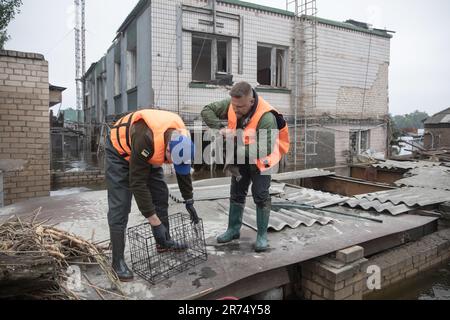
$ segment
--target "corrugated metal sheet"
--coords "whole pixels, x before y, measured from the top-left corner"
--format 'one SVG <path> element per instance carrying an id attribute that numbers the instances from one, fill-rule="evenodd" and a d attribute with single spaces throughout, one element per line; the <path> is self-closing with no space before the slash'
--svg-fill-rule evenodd
<path id="1" fill-rule="evenodd" d="M 282 209 L 279 211 L 271 211 L 268 229 L 271 229 L 275 231 L 281 231 L 287 227 L 294 229 L 303 225 L 307 227 L 311 227 L 315 224 L 325 225 L 334 222 L 334 219 L 325 217 L 298 209 L 290 209 L 288 210 Z M 247 204 L 247 205 L 244 211 L 243 219 L 243 223 L 256 231 L 257 231 L 256 216 L 256 210 L 253 204 Z M 221 202 L 222 212 L 228 215 L 229 205 Z"/>
<path id="2" fill-rule="evenodd" d="M 208 200 L 212 200 L 227 199 L 230 197 L 230 183 L 226 184 L 218 185 L 193 186 L 194 201 Z M 169 197 L 175 201 L 180 203 L 184 201 L 178 186 L 176 185 L 169 185 Z M 280 194 L 284 192 L 285 184 L 272 182 L 271 186 L 269 191 L 271 195 L 275 195 Z M 249 197 L 251 194 L 251 186 L 249 189 Z"/>
<path id="3" fill-rule="evenodd" d="M 399 186 L 403 186 L 424 187 L 433 189 L 437 189 L 450 190 L 450 168 L 446 167 L 438 166 L 440 167 L 424 168 L 417 168 L 410 171 L 407 174 L 409 177 L 396 181 L 395 184 Z"/>
<path id="4" fill-rule="evenodd" d="M 354 198 L 347 201 L 346 204 L 351 207 L 360 207 L 367 210 L 372 209 L 380 213 L 386 211 L 394 215 L 397 215 L 403 213 L 422 207 L 430 205 L 442 203 L 450 200 L 450 193 L 449 191 L 426 188 L 410 187 L 406 187 L 397 189 L 355 196 Z"/>
<path id="5" fill-rule="evenodd" d="M 428 167 L 439 166 L 440 164 L 441 163 L 426 161 L 401 161 L 387 160 L 385 161 L 373 164 L 371 165 L 374 167 L 389 169 L 406 169 L 406 170 L 423 167 Z"/>
<path id="6" fill-rule="evenodd" d="M 285 192 L 282 198 L 290 201 L 295 203 L 309 205 L 313 206 L 317 208 L 323 208 L 334 205 L 342 203 L 351 198 L 345 197 L 335 194 L 304 188 L 298 188 L 286 187 Z"/>
<path id="7" fill-rule="evenodd" d="M 303 170 L 299 171 L 289 172 L 277 174 L 272 175 L 272 179 L 278 181 L 283 181 L 295 179 L 309 178 L 316 177 L 333 175 L 334 173 L 333 172 L 315 168 L 313 169 Z"/>

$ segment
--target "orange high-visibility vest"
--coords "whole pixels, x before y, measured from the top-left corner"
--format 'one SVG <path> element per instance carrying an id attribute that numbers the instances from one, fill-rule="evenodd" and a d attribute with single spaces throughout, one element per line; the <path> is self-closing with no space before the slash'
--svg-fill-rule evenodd
<path id="1" fill-rule="evenodd" d="M 146 124 L 151 130 L 153 134 L 154 148 L 154 152 L 152 157 L 147 162 L 153 165 L 161 165 L 165 163 L 170 163 L 171 159 L 165 159 L 165 148 L 164 133 L 169 129 L 176 129 L 183 135 L 188 136 L 188 134 L 184 123 L 180 116 L 174 113 L 166 111 L 149 109 L 145 109 L 126 115 L 114 124 L 110 134 L 111 143 L 121 156 L 123 156 L 128 162 L 131 154 L 131 142 L 130 127 L 139 120 L 144 120 Z"/>
<path id="2" fill-rule="evenodd" d="M 243 139 L 245 145 L 256 143 L 257 135 L 256 136 L 257 127 L 262 117 L 269 112 L 273 113 L 276 118 L 279 132 L 272 153 L 266 157 L 256 160 L 256 164 L 261 173 L 262 172 L 271 169 L 281 161 L 283 155 L 287 154 L 289 152 L 290 142 L 288 126 L 282 115 L 263 99 L 259 97 L 258 105 L 254 115 L 251 118 L 248 124 L 244 129 Z M 228 129 L 236 130 L 237 126 L 237 118 L 231 103 L 228 112 Z"/>

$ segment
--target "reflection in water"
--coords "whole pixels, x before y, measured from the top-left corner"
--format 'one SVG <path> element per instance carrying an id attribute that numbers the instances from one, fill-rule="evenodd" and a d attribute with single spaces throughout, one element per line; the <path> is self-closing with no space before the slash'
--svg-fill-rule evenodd
<path id="1" fill-rule="evenodd" d="M 84 153 L 78 153 L 74 151 L 70 152 L 60 153 L 53 152 L 51 162 L 51 171 L 74 172 L 90 170 L 97 170 L 99 169 L 103 170 L 104 166 L 104 162 L 103 157 L 98 158 L 95 153 L 88 154 Z"/>

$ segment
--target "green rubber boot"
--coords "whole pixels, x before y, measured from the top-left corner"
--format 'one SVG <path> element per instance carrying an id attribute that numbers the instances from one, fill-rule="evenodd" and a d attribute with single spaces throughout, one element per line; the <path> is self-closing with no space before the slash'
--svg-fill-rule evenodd
<path id="1" fill-rule="evenodd" d="M 267 232 L 270 214 L 271 210 L 271 206 L 267 206 L 261 207 L 257 206 L 257 229 L 258 229 L 257 233 L 257 237 L 255 247 L 255 252 L 258 252 L 257 253 L 266 251 L 268 249 Z"/>
<path id="2" fill-rule="evenodd" d="M 244 205 L 235 204 L 230 202 L 230 205 L 228 227 L 227 231 L 221 235 L 217 237 L 217 243 L 227 243 L 233 240 L 240 238 L 240 231 L 242 224 L 242 220 L 244 209 Z"/>

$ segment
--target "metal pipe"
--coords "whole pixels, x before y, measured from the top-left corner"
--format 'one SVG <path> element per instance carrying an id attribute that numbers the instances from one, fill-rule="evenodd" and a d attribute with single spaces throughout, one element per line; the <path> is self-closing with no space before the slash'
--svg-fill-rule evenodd
<path id="1" fill-rule="evenodd" d="M 298 144 L 297 139 L 298 131 L 297 127 L 298 123 L 298 108 L 299 100 L 298 102 L 299 90 L 299 56 L 298 52 L 299 48 L 299 40 L 298 36 L 299 22 L 300 20 L 299 15 L 298 0 L 295 0 L 295 24 L 294 28 L 295 28 L 294 32 L 295 36 L 294 43 L 294 53 L 295 73 L 294 96 L 294 153 L 294 170 L 297 170 L 297 155 L 298 151 L 297 144 Z"/>

